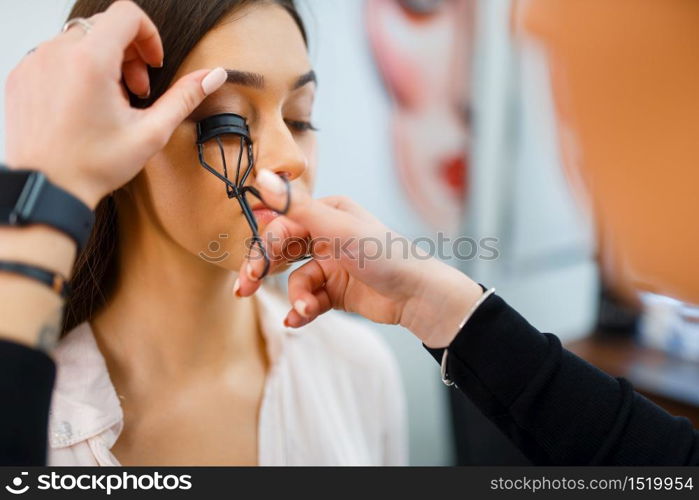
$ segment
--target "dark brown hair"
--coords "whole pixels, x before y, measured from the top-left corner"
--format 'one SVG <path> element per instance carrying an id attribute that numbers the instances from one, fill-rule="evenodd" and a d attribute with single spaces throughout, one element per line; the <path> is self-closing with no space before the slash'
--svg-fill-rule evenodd
<path id="1" fill-rule="evenodd" d="M 135 107 L 147 107 L 166 91 L 179 67 L 188 54 L 207 32 L 227 15 L 254 3 L 274 3 L 283 7 L 297 24 L 306 43 L 307 37 L 304 25 L 293 0 L 132 0 L 145 11 L 159 30 L 165 54 L 165 63 L 162 69 L 149 69 L 152 96 L 144 101 L 129 93 L 130 103 Z M 116 203 L 111 195 L 100 202 L 96 208 L 95 224 L 87 245 L 78 256 L 71 282 L 73 291 L 66 303 L 62 334 L 66 333 L 79 324 L 90 319 L 105 303 L 113 288 L 117 278 L 118 222 Z M 115 0 L 77 0 L 67 18 L 81 17 L 88 18 L 107 9 Z"/>

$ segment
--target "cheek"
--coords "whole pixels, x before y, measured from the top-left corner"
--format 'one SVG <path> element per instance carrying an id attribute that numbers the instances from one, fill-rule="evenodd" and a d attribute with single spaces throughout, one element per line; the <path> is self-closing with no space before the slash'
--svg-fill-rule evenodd
<path id="1" fill-rule="evenodd" d="M 301 177 L 301 181 L 306 187 L 309 192 L 313 191 L 314 186 L 317 173 L 317 137 L 315 133 L 309 133 L 298 141 L 299 146 L 307 159 L 307 168 Z"/>
<path id="2" fill-rule="evenodd" d="M 142 172 L 138 196 L 146 201 L 146 211 L 153 224 L 164 236 L 190 253 L 222 267 L 238 270 L 245 251 L 245 241 L 250 235 L 250 231 L 241 212 L 237 200 L 227 198 L 224 184 L 201 166 L 197 155 L 193 128 L 182 125 L 175 132 L 166 147 L 152 158 Z"/>

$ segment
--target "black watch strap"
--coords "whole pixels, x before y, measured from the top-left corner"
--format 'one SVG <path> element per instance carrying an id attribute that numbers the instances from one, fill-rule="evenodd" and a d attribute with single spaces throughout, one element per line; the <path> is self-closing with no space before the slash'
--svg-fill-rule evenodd
<path id="1" fill-rule="evenodd" d="M 0 271 L 18 274 L 37 281 L 47 286 L 57 293 L 64 299 L 70 294 L 70 286 L 65 277 L 60 274 L 44 268 L 14 261 L 6 261 L 0 260 Z"/>
<path id="2" fill-rule="evenodd" d="M 0 183 L 10 182 L 17 186 L 16 193 L 6 193 L 2 190 L 3 195 L 0 199 L 0 225 L 8 225 L 21 226 L 33 224 L 45 224 L 65 233 L 75 241 L 79 250 L 83 248 L 90 234 L 94 221 L 94 212 L 79 199 L 59 187 L 52 184 L 41 172 L 28 170 L 10 170 L 3 167 L 0 171 Z"/>

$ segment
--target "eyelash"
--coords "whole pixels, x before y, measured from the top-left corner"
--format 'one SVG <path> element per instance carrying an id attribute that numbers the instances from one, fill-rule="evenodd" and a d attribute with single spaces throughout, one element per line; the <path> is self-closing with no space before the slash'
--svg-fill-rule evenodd
<path id="1" fill-rule="evenodd" d="M 311 131 L 316 131 L 318 130 L 312 123 L 307 121 L 289 120 L 285 120 L 288 126 L 295 131 L 301 133 Z"/>
<path id="2" fill-rule="evenodd" d="M 294 120 L 288 120 L 288 119 L 283 121 L 295 132 L 299 133 L 303 133 L 311 131 L 318 131 L 319 129 L 314 126 L 310 121 Z"/>

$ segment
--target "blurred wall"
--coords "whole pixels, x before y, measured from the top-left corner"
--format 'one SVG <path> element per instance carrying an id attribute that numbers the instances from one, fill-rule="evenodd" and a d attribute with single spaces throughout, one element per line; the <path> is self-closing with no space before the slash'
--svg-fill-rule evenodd
<path id="1" fill-rule="evenodd" d="M 479 6 L 476 64 L 474 70 L 474 111 L 476 126 L 474 169 L 470 202 L 463 231 L 475 238 L 494 237 L 498 239 L 499 258 L 494 260 L 473 260 L 462 266 L 475 279 L 494 287 L 539 330 L 554 332 L 565 342 L 587 335 L 595 324 L 598 295 L 598 272 L 595 260 L 595 239 L 584 195 L 576 179 L 565 177 L 558 141 L 566 139 L 566 131 L 556 124 L 551 94 L 549 66 L 541 47 L 527 41 L 513 44 L 509 0 L 481 0 Z"/>

